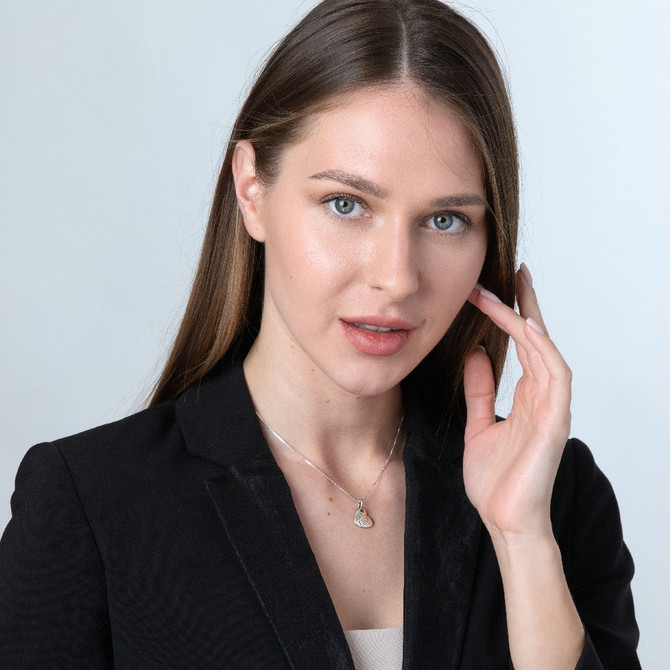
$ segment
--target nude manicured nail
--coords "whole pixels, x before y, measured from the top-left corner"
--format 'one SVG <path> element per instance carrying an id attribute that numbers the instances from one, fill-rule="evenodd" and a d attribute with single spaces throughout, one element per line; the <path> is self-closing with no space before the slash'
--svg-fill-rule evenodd
<path id="1" fill-rule="evenodd" d="M 496 303 L 503 303 L 496 295 L 482 287 L 478 282 L 475 287 L 480 294 Z"/>
<path id="2" fill-rule="evenodd" d="M 527 284 L 531 287 L 533 286 L 532 276 L 528 268 L 525 263 L 520 263 L 520 270 L 523 277 Z"/>
<path id="3" fill-rule="evenodd" d="M 544 330 L 542 328 L 536 321 L 529 317 L 526 320 L 529 326 L 539 333 L 543 335 L 545 334 Z"/>

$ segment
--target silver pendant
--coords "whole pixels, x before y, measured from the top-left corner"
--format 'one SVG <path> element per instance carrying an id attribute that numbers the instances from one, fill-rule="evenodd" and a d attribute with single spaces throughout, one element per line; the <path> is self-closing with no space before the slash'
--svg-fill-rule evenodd
<path id="1" fill-rule="evenodd" d="M 373 519 L 368 515 L 363 505 L 363 500 L 358 500 L 358 507 L 354 515 L 353 520 L 355 525 L 361 528 L 371 528 L 374 524 Z"/>

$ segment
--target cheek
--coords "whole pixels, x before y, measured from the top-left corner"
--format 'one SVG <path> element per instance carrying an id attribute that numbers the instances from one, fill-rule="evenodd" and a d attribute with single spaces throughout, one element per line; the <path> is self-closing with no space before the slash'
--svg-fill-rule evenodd
<path id="1" fill-rule="evenodd" d="M 484 262 L 486 254 L 486 238 L 477 240 L 466 248 L 432 261 L 426 268 L 426 272 L 430 277 L 430 292 L 434 303 L 437 307 L 439 325 L 446 330 L 467 300 L 479 278 Z"/>
<path id="2" fill-rule="evenodd" d="M 316 213 L 311 216 L 303 215 L 302 219 L 297 220 L 293 230 L 292 241 L 292 253 L 295 263 L 304 269 L 307 273 L 322 277 L 334 278 L 345 275 L 350 276 L 357 264 L 357 247 L 350 235 L 346 234 L 333 222 Z"/>
<path id="3" fill-rule="evenodd" d="M 463 275 L 464 281 L 468 295 L 479 279 L 485 262 L 488 248 L 488 231 L 484 228 L 476 237 L 473 241 L 472 247 L 468 252 L 463 260 Z"/>
<path id="4" fill-rule="evenodd" d="M 306 235 L 299 243 L 301 251 L 300 255 L 303 262 L 310 267 L 310 271 L 321 276 L 335 277 L 350 273 L 354 258 L 353 250 L 350 245 L 343 244 L 341 240 L 319 231 L 319 234 Z"/>
<path id="5" fill-rule="evenodd" d="M 479 277 L 485 261 L 487 249 L 487 238 L 482 232 L 466 240 L 461 244 L 448 248 L 444 253 L 435 255 L 430 261 L 431 272 L 434 278 L 442 278 L 444 290 L 454 287 L 462 288 L 468 286 L 471 290 Z"/>
<path id="6" fill-rule="evenodd" d="M 320 223 L 295 216 L 281 221 L 282 225 L 269 227 L 266 242 L 266 276 L 269 283 L 275 287 L 283 286 L 299 292 L 300 297 L 321 296 L 328 292 L 335 290 L 345 278 L 350 278 L 356 265 L 354 252 L 350 244 L 345 244 L 338 236 L 331 234 L 327 227 Z"/>

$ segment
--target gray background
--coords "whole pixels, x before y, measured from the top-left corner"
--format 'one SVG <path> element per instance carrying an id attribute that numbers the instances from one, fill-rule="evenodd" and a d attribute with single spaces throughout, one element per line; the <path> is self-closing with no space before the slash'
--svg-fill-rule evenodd
<path id="1" fill-rule="evenodd" d="M 7 523 L 14 473 L 24 452 L 32 443 L 65 435 L 121 417 L 142 406 L 178 322 L 195 263 L 224 141 L 241 96 L 264 53 L 313 2 L 174 0 L 59 0 L 0 1 L 0 307 L 0 362 L 0 527 Z M 481 0 L 476 7 L 456 5 L 478 22 L 493 41 L 510 76 L 523 162 L 523 238 L 520 256 L 532 269 L 550 330 L 574 371 L 573 433 L 587 441 L 618 493 L 627 540 L 638 564 L 634 587 L 642 636 L 640 652 L 644 667 L 663 669 L 670 655 L 668 579 L 669 529 L 667 390 L 670 367 L 667 351 L 670 236 L 667 211 L 669 86 L 668 5 L 645 0 L 635 3 L 595 0 L 542 3 L 530 0 Z M 501 412 L 508 406 L 513 383 L 507 378 L 500 399 Z"/>

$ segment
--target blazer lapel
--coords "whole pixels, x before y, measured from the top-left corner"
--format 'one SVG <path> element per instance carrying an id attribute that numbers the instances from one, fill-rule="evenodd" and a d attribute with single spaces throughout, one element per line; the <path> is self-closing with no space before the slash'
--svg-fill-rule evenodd
<path id="1" fill-rule="evenodd" d="M 189 452 L 217 464 L 217 473 L 205 483 L 236 554 L 285 652 L 290 666 L 296 670 L 331 669 L 354 670 L 352 658 L 330 597 L 292 501 L 291 492 L 261 433 L 240 365 L 223 372 L 215 370 L 177 400 L 177 415 Z M 462 451 L 462 430 L 455 428 L 445 438 L 408 394 L 408 437 L 404 453 L 407 487 L 405 545 L 404 670 L 419 668 L 458 668 L 468 616 L 483 525 L 466 496 L 459 458 Z"/>
<path id="2" fill-rule="evenodd" d="M 449 459 L 437 460 L 434 441 L 428 442 L 415 433 L 409 435 L 405 451 L 407 490 L 405 543 L 404 670 L 416 668 L 458 668 L 467 624 L 483 525 L 478 514 L 467 498 L 464 487 L 462 469 L 459 462 L 454 462 L 453 455 L 461 452 L 462 436 L 458 432 L 450 437 Z"/>
<path id="3" fill-rule="evenodd" d="M 338 670 L 354 670 L 352 658 L 335 610 L 293 503 L 290 488 L 271 455 L 255 417 L 242 372 L 239 365 L 222 375 L 210 376 L 179 399 L 177 411 L 189 451 L 219 464 L 221 474 L 209 478 L 206 485 L 230 541 L 292 668 L 303 670 L 318 668 Z"/>

